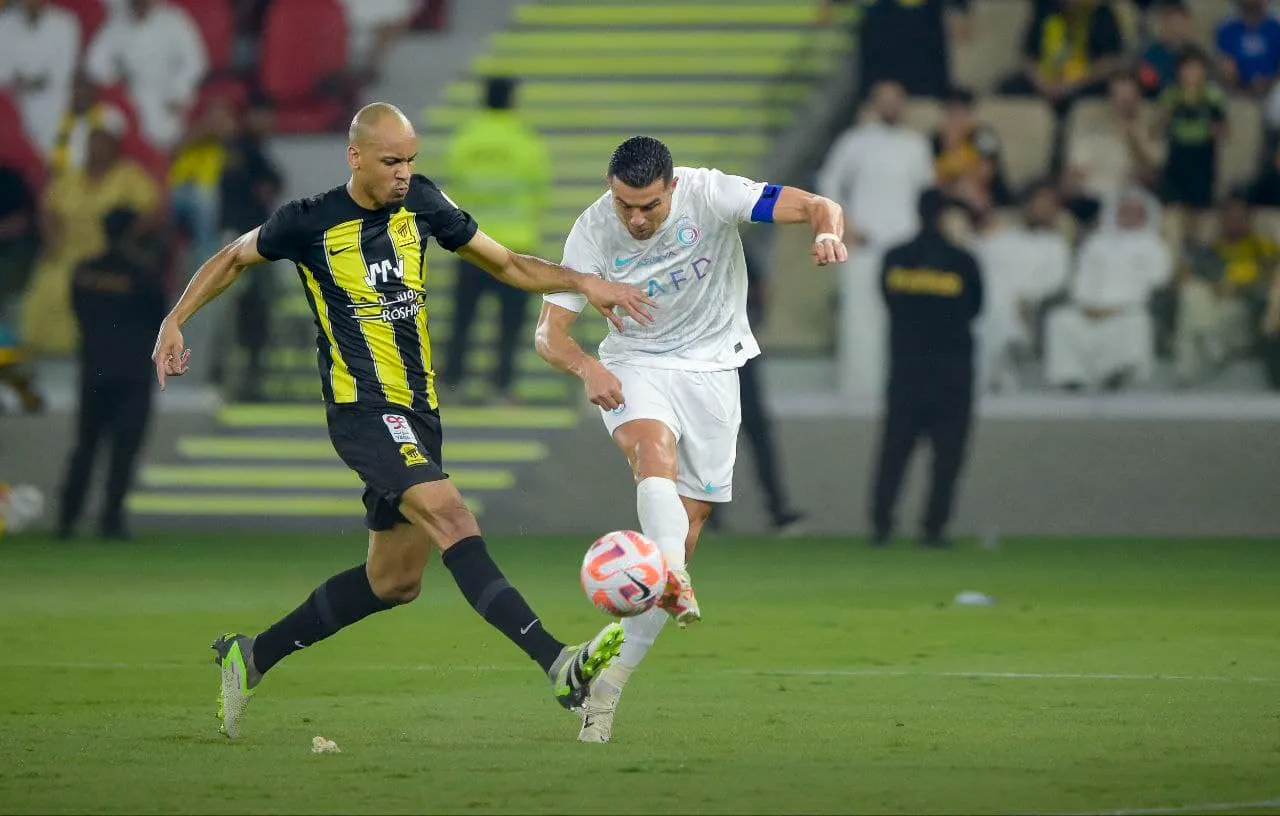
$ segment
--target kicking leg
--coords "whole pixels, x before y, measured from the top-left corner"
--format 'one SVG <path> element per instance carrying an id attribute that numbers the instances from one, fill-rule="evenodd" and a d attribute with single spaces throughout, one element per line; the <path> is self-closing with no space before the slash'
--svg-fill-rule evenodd
<path id="1" fill-rule="evenodd" d="M 518 591 L 510 584 L 488 553 L 476 519 L 466 507 L 461 495 L 449 480 L 439 480 L 413 486 L 401 497 L 400 512 L 434 541 L 460 590 L 478 614 L 536 662 L 548 674 L 556 700 L 568 709 L 580 706 L 590 683 L 617 655 L 623 641 L 623 629 L 617 624 L 609 624 L 589 642 L 568 647 L 549 633 Z"/>

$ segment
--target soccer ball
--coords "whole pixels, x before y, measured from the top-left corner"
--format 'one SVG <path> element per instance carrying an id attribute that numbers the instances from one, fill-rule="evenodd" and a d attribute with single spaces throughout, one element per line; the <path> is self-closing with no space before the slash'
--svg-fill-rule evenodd
<path id="1" fill-rule="evenodd" d="M 0 534 L 5 531 L 15 533 L 23 530 L 43 516 L 45 502 L 43 494 L 37 487 L 30 485 L 11 485 L 0 482 Z"/>
<path id="2" fill-rule="evenodd" d="M 583 588 L 591 602 L 600 610 L 613 616 L 628 617 L 640 614 L 651 608 L 663 593 L 667 580 L 667 567 L 664 557 L 655 542 L 634 531 L 613 531 L 599 538 L 588 549 L 581 568 L 581 580 Z"/>

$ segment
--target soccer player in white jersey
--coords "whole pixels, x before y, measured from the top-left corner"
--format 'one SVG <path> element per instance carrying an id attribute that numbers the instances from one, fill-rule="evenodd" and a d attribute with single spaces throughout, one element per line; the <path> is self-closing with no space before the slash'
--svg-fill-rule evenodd
<path id="1" fill-rule="evenodd" d="M 564 266 L 642 287 L 657 304 L 651 326 L 628 322 L 624 333 L 611 330 L 594 358 L 573 341 L 569 329 L 586 302 L 574 293 L 546 295 L 535 338 L 539 354 L 553 366 L 582 378 L 589 401 L 600 407 L 606 429 L 627 458 L 636 480 L 638 516 L 642 532 L 660 546 L 671 576 L 657 607 L 623 622 L 625 637 L 620 658 L 596 681 L 582 707 L 581 742 L 608 742 L 620 692 L 670 616 L 682 627 L 702 617 L 686 565 L 714 503 L 730 501 L 740 415 L 738 367 L 760 352 L 746 319 L 747 273 L 738 226 L 745 222 L 809 224 L 815 233 L 810 256 L 820 266 L 846 261 L 843 212 L 835 202 L 796 188 L 760 183 L 712 169 L 675 167 L 668 147 L 652 137 L 631 137 L 616 149 L 608 167 L 608 190 L 578 218 L 565 244 Z"/>

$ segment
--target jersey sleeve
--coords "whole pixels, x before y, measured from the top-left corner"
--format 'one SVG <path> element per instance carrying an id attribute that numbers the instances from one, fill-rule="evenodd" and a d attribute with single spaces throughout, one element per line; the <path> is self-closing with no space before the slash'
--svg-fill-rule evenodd
<path id="1" fill-rule="evenodd" d="M 715 216 L 726 223 L 735 224 L 742 222 L 759 222 L 770 223 L 773 219 L 773 210 L 781 190 L 781 186 L 759 182 L 740 176 L 730 175 L 714 169 L 707 171 L 707 198 L 711 209 Z"/>
<path id="2" fill-rule="evenodd" d="M 451 252 L 455 252 L 470 241 L 478 230 L 478 224 L 472 216 L 460 208 L 432 182 L 423 176 L 415 176 L 412 182 L 410 199 L 405 205 L 412 211 L 425 216 L 432 233 L 441 247 Z"/>
<path id="3" fill-rule="evenodd" d="M 294 200 L 278 207 L 259 229 L 257 240 L 257 252 L 268 261 L 289 260 L 297 261 L 301 256 L 306 242 L 305 215 L 305 208 L 302 200 Z"/>
<path id="4" fill-rule="evenodd" d="M 594 243 L 587 236 L 586 230 L 580 220 L 574 226 L 566 240 L 562 265 L 582 273 L 603 276 L 603 267 Z M 582 294 L 575 292 L 559 292 L 544 294 L 544 301 L 579 313 L 585 308 L 587 300 Z"/>

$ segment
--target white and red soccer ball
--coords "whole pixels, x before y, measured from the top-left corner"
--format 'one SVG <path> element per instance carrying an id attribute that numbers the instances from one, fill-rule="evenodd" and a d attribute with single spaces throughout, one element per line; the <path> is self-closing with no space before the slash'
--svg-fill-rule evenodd
<path id="1" fill-rule="evenodd" d="M 582 586 L 590 601 L 601 611 L 613 616 L 628 617 L 640 614 L 653 607 L 665 590 L 667 582 L 667 564 L 656 543 L 636 531 L 615 531 L 606 534 L 595 541 L 587 551 L 581 570 Z"/>

